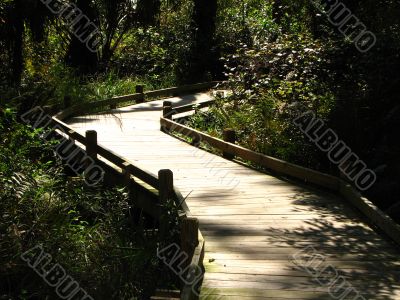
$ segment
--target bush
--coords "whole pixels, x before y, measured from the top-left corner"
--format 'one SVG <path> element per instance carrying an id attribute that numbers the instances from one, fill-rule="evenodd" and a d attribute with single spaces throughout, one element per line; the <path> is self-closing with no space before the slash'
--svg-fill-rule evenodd
<path id="1" fill-rule="evenodd" d="M 0 297 L 10 299 L 57 299 L 53 288 L 49 287 L 20 257 L 23 252 L 39 245 L 58 263 L 95 299 L 129 299 L 133 298 L 146 299 L 160 286 L 170 287 L 175 281 L 175 276 L 156 256 L 158 243 L 157 236 L 151 237 L 145 234 L 142 227 L 137 225 L 131 215 L 133 203 L 123 188 L 106 189 L 101 187 L 87 189 L 82 180 L 71 180 L 63 174 L 64 167 L 52 151 L 52 143 L 42 143 L 39 138 L 40 130 L 32 132 L 30 128 L 15 122 L 13 113 L 9 110 L 2 110 L 0 118 L 0 213 L 2 220 L 0 227 Z M 172 230 L 165 243 L 176 240 L 176 230 Z"/>
<path id="2" fill-rule="evenodd" d="M 329 87 L 319 80 L 324 77 L 329 78 L 329 73 L 327 69 L 327 54 L 320 42 L 309 39 L 301 39 L 297 36 L 283 36 L 273 43 L 265 42 L 256 44 L 252 46 L 244 45 L 234 55 L 224 58 L 229 90 L 229 97 L 219 100 L 217 106 L 207 112 L 193 116 L 190 121 L 192 126 L 220 136 L 224 128 L 234 128 L 237 133 L 239 144 L 259 152 L 316 169 L 327 169 L 328 165 L 321 164 L 321 155 L 315 147 L 304 139 L 303 135 L 295 125 L 293 121 L 300 112 L 307 110 L 313 110 L 320 118 L 327 119 L 334 103 L 334 97 Z"/>

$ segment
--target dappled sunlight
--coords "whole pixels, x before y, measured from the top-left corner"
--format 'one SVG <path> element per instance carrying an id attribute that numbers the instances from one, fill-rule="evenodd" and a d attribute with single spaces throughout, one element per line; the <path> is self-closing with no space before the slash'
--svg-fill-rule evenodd
<path id="1" fill-rule="evenodd" d="M 228 283 L 231 273 L 235 280 L 248 282 L 256 288 L 255 282 L 260 283 L 258 289 L 264 289 L 263 282 L 276 289 L 326 292 L 328 287 L 318 283 L 316 278 L 307 273 L 304 268 L 293 263 L 291 256 L 311 246 L 324 258 L 325 266 L 332 266 L 355 288 L 364 294 L 381 299 L 396 299 L 400 278 L 400 266 L 399 251 L 389 242 L 376 233 L 361 220 L 357 212 L 337 198 L 329 194 L 322 195 L 306 192 L 290 195 L 285 202 L 287 206 L 295 206 L 294 211 L 299 214 L 281 215 L 270 215 L 266 212 L 265 218 L 257 219 L 251 215 L 224 216 L 220 214 L 213 217 L 200 218 L 201 229 L 204 235 L 211 238 L 206 247 L 206 270 L 212 274 L 206 278 L 205 283 L 207 287 L 207 280 L 217 280 L 213 273 L 224 273 L 224 278 Z M 300 212 L 309 211 L 311 216 L 316 215 L 316 217 L 302 218 Z M 227 282 L 225 288 L 230 287 Z M 209 203 L 211 210 L 213 205 Z"/>
<path id="2" fill-rule="evenodd" d="M 396 269 L 400 266 L 399 252 L 392 244 L 366 224 L 359 212 L 342 199 L 330 193 L 289 180 L 274 177 L 193 147 L 158 130 L 160 113 L 150 113 L 161 109 L 162 100 L 115 110 L 124 131 L 119 130 L 114 116 L 107 114 L 88 118 L 89 126 L 96 128 L 100 134 L 100 142 L 129 160 L 139 167 L 154 173 L 161 169 L 169 168 L 174 172 L 175 184 L 185 197 L 192 214 L 199 219 L 201 231 L 206 241 L 205 266 L 206 272 L 203 283 L 203 292 L 212 287 L 216 296 L 222 294 L 230 300 L 251 294 L 260 298 L 271 297 L 292 297 L 299 294 L 301 299 L 330 299 L 329 286 L 320 283 L 310 270 L 293 262 L 293 256 L 311 246 L 323 258 L 326 265 L 334 267 L 335 272 L 345 278 L 348 283 L 368 299 L 373 295 L 381 299 L 396 299 L 400 272 Z M 176 106 L 194 102 L 197 96 L 171 99 Z M 87 119 L 81 118 L 72 122 L 73 126 L 81 130 Z"/>

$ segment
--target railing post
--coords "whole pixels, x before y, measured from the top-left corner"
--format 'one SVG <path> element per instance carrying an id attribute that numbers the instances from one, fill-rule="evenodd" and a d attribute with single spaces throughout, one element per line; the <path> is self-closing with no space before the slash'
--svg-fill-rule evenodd
<path id="1" fill-rule="evenodd" d="M 145 99 L 144 94 L 144 86 L 142 85 L 136 85 L 135 90 L 135 91 L 137 94 L 141 94 L 140 98 L 137 101 L 137 103 L 143 103 Z"/>
<path id="2" fill-rule="evenodd" d="M 97 139 L 97 132 L 93 130 L 90 130 L 86 131 L 86 145 L 85 143 L 86 148 L 86 152 L 88 156 L 95 160 L 97 159 L 97 144 L 98 146 Z"/>
<path id="3" fill-rule="evenodd" d="M 191 258 L 193 257 L 194 251 L 197 246 L 199 243 L 198 234 L 199 226 L 199 222 L 197 218 L 191 217 L 187 217 L 182 220 L 181 231 L 181 247 L 182 251 L 188 255 L 188 259 L 185 260 L 183 268 L 184 270 L 191 262 Z"/>
<path id="4" fill-rule="evenodd" d="M 76 143 L 75 139 L 72 138 L 74 137 L 72 137 L 75 132 L 74 130 L 69 130 L 68 133 L 68 138 L 70 142 L 74 144 Z"/>
<path id="5" fill-rule="evenodd" d="M 122 171 L 123 183 L 126 188 L 127 193 L 129 201 L 135 201 L 136 199 L 136 191 L 133 187 L 134 182 L 135 182 L 133 178 L 132 179 L 131 164 L 128 162 L 124 162 L 123 165 Z"/>
<path id="6" fill-rule="evenodd" d="M 173 199 L 174 195 L 173 180 L 173 172 L 168 169 L 163 169 L 158 172 L 159 184 L 159 197 L 161 208 L 162 208 L 160 222 L 160 238 L 164 238 L 168 230 L 169 225 L 168 222 L 168 215 L 166 210 L 167 204 L 169 200 Z"/>
<path id="7" fill-rule="evenodd" d="M 234 144 L 236 141 L 236 134 L 234 130 L 229 128 L 228 129 L 224 129 L 223 134 L 223 140 L 230 143 Z M 223 157 L 230 160 L 234 159 L 235 155 L 225 152 L 223 152 Z"/>
<path id="8" fill-rule="evenodd" d="M 170 101 L 164 101 L 163 104 L 163 117 L 168 119 L 172 120 L 172 102 Z"/>
<path id="9" fill-rule="evenodd" d="M 192 135 L 192 140 L 191 145 L 196 147 L 200 147 L 201 141 L 201 136 L 197 134 L 196 133 L 193 137 Z"/>
<path id="10" fill-rule="evenodd" d="M 162 113 L 163 118 L 164 118 L 172 120 L 172 113 L 173 115 L 172 108 L 172 102 L 170 101 L 163 101 L 163 115 Z M 160 128 L 161 131 L 165 133 L 167 133 L 170 131 L 166 128 L 167 126 L 162 125 Z"/>
<path id="11" fill-rule="evenodd" d="M 123 165 L 124 167 L 122 171 L 123 179 L 125 185 L 128 189 L 128 191 L 130 190 L 131 182 L 131 173 L 130 166 L 131 164 L 127 162 L 124 162 Z"/>

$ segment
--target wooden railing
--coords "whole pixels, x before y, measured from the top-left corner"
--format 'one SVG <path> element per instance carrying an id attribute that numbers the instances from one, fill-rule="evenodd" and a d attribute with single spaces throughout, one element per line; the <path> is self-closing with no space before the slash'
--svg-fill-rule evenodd
<path id="1" fill-rule="evenodd" d="M 160 220 L 160 231 L 164 230 L 162 223 L 162 210 L 159 205 L 172 198 L 180 207 L 184 213 L 182 215 L 181 248 L 190 255 L 188 272 L 193 272 L 200 267 L 203 268 L 203 263 L 205 247 L 204 239 L 198 228 L 198 220 L 192 217 L 184 199 L 179 190 L 174 187 L 172 171 L 168 170 L 160 170 L 157 175 L 141 169 L 112 151 L 97 143 L 96 134 L 90 131 L 84 136 L 74 130 L 62 121 L 70 117 L 83 114 L 87 111 L 113 109 L 120 105 L 138 103 L 142 102 L 153 97 L 166 97 L 214 88 L 218 83 L 215 82 L 148 92 L 144 92 L 139 85 L 137 89 L 138 93 L 87 104 L 70 107 L 53 117 L 54 124 L 58 126 L 59 130 L 72 141 L 76 141 L 98 162 L 109 167 L 112 172 L 120 175 L 117 182 L 130 186 L 135 185 L 152 193 L 151 188 L 156 191 L 157 203 L 145 200 L 137 204 L 154 218 Z M 227 141 L 215 138 L 172 120 L 174 115 L 209 106 L 213 100 L 194 105 L 187 105 L 173 108 L 171 102 L 165 102 L 163 109 L 163 115 L 160 120 L 162 130 L 171 133 L 178 133 L 192 138 L 193 144 L 198 145 L 202 142 L 206 142 L 210 145 L 222 151 L 225 157 L 232 159 L 239 157 L 265 167 L 272 171 L 299 179 L 307 183 L 312 183 L 339 193 L 364 213 L 371 221 L 385 232 L 395 241 L 400 244 L 400 226 L 376 207 L 367 199 L 363 197 L 348 183 L 336 177 L 299 166 L 246 149 L 235 144 L 230 133 L 225 135 Z M 196 287 L 191 284 L 183 284 L 181 292 L 181 299 L 197 299 Z"/>
<path id="2" fill-rule="evenodd" d="M 356 207 L 370 220 L 371 224 L 378 227 L 382 230 L 400 246 L 400 226 L 387 215 L 366 198 L 361 195 L 351 184 L 340 178 L 313 170 L 256 152 L 250 150 L 235 144 L 234 133 L 228 129 L 224 131 L 224 140 L 216 138 L 182 124 L 173 116 L 185 112 L 194 111 L 200 108 L 204 108 L 211 105 L 215 100 L 211 100 L 200 104 L 175 107 L 169 102 L 165 101 L 163 107 L 163 115 L 160 119 L 160 126 L 161 130 L 167 133 L 174 134 L 178 133 L 191 139 L 191 144 L 199 147 L 201 143 L 205 143 L 210 146 L 221 151 L 224 157 L 230 159 L 237 157 L 263 167 L 279 175 L 286 175 L 308 184 L 310 183 L 330 190 L 339 194 Z"/>
<path id="3" fill-rule="evenodd" d="M 70 102 L 68 96 L 65 101 L 63 110 L 54 116 L 60 120 L 64 120 L 75 115 L 80 115 L 94 112 L 95 111 L 102 111 L 110 109 L 114 109 L 120 105 L 128 105 L 142 103 L 148 100 L 158 98 L 166 98 L 168 97 L 182 95 L 186 93 L 191 93 L 198 92 L 210 89 L 218 85 L 220 82 L 209 82 L 203 83 L 196 84 L 157 90 L 153 91 L 143 91 L 143 86 L 140 85 L 136 86 L 136 93 L 128 95 L 120 96 L 105 100 L 80 104 L 72 106 L 69 106 Z"/>
<path id="4" fill-rule="evenodd" d="M 142 182 L 155 190 L 158 195 L 158 203 L 152 203 L 145 201 L 136 204 L 141 206 L 142 209 L 160 222 L 160 234 L 164 234 L 168 227 L 164 221 L 162 208 L 168 201 L 173 200 L 179 207 L 182 210 L 181 219 L 182 226 L 181 231 L 181 247 L 189 256 L 187 273 L 191 274 L 200 268 L 204 270 L 203 264 L 205 245 L 203 237 L 199 229 L 198 219 L 192 217 L 184 198 L 177 188 L 174 187 L 173 174 L 171 170 L 160 170 L 157 175 L 142 169 L 136 166 L 111 150 L 97 143 L 97 132 L 88 130 L 84 136 L 77 132 L 63 121 L 73 116 L 84 114 L 88 112 L 113 109 L 120 105 L 126 104 L 141 103 L 151 98 L 167 97 L 207 90 L 216 86 L 219 82 L 210 82 L 154 91 L 144 92 L 142 86 L 137 86 L 135 94 L 123 96 L 96 102 L 77 105 L 66 108 L 62 111 L 53 116 L 52 121 L 53 128 L 57 128 L 58 133 L 73 142 L 77 142 L 82 146 L 76 145 L 86 151 L 87 154 L 98 163 L 105 165 L 115 174 L 119 174 L 117 181 L 118 184 L 123 184 L 129 188 L 133 185 L 140 185 L 142 189 L 149 189 L 139 182 Z M 186 300 L 198 299 L 198 292 L 193 284 L 183 284 L 181 292 L 181 299 Z M 65 105 L 70 104 L 67 97 Z"/>

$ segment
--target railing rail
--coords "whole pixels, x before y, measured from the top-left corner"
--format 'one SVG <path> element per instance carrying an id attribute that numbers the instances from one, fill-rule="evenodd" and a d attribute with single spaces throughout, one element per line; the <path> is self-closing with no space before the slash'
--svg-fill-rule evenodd
<path id="1" fill-rule="evenodd" d="M 388 236 L 400 246 L 400 225 L 398 224 L 369 200 L 361 195 L 360 192 L 353 187 L 347 182 L 340 178 L 297 165 L 253 151 L 237 145 L 226 140 L 219 139 L 179 123 L 173 116 L 179 113 L 193 111 L 199 107 L 203 108 L 212 104 L 216 100 L 211 100 L 198 105 L 186 105 L 177 107 L 173 107 L 168 103 L 164 103 L 164 113 L 160 120 L 160 126 L 162 131 L 171 134 L 178 133 L 192 139 L 192 145 L 199 146 L 202 141 L 213 147 L 232 159 L 238 157 L 264 167 L 278 174 L 289 176 L 307 183 L 311 183 L 315 185 L 332 191 L 342 196 L 360 211 L 369 220 L 371 224 L 381 229 Z"/>
<path id="2" fill-rule="evenodd" d="M 109 149 L 96 143 L 88 145 L 89 141 L 87 137 L 75 131 L 68 125 L 61 121 L 78 114 L 84 114 L 86 110 L 115 109 L 118 105 L 140 103 L 150 98 L 175 96 L 180 94 L 209 89 L 217 86 L 218 82 L 207 83 L 147 92 L 143 92 L 143 88 L 138 86 L 135 94 L 118 97 L 92 103 L 87 103 L 67 108 L 53 117 L 53 125 L 70 139 L 78 142 L 91 151 L 103 161 L 117 167 L 124 176 L 124 184 L 131 185 L 137 178 L 158 191 L 160 203 L 169 197 L 173 197 L 185 213 L 182 217 L 184 226 L 189 226 L 190 230 L 182 230 L 181 243 L 182 249 L 190 253 L 188 272 L 196 272 L 199 268 L 203 268 L 205 245 L 204 239 L 200 231 L 192 228 L 194 223 L 198 225 L 198 221 L 192 217 L 184 199 L 178 189 L 174 187 L 172 171 L 161 169 L 158 175 L 141 169 Z M 376 225 L 400 245 L 400 226 L 365 198 L 348 183 L 336 177 L 299 166 L 240 147 L 234 143 L 212 137 L 206 134 L 190 128 L 172 120 L 174 115 L 204 108 L 212 104 L 215 100 L 211 100 L 194 105 L 186 105 L 173 108 L 170 102 L 165 103 L 164 114 L 160 120 L 162 130 L 171 133 L 177 132 L 192 138 L 195 145 L 203 141 L 223 152 L 224 156 L 233 158 L 236 156 L 265 167 L 275 172 L 300 179 L 305 182 L 317 185 L 339 193 L 356 207 Z M 198 299 L 198 291 L 194 285 L 198 283 L 184 284 L 181 290 L 181 300 Z M 156 218 L 162 218 L 162 210 L 157 210 L 158 206 L 147 206 Z M 165 226 L 160 219 L 160 230 L 166 230 Z"/>
<path id="3" fill-rule="evenodd" d="M 98 101 L 80 104 L 69 107 L 67 107 L 62 111 L 55 115 L 55 119 L 64 120 L 78 114 L 84 114 L 88 111 L 90 112 L 96 109 L 100 109 L 106 108 L 113 109 L 122 104 L 142 103 L 147 99 L 152 99 L 162 97 L 178 96 L 187 93 L 191 93 L 198 92 L 210 89 L 218 85 L 220 82 L 214 81 L 216 82 L 209 82 L 170 88 L 144 92 L 136 93 L 128 95 L 114 97 L 109 99 Z M 143 91 L 142 86 L 137 86 L 136 91 Z M 65 105 L 69 104 L 68 100 Z"/>
<path id="4" fill-rule="evenodd" d="M 245 148 L 211 136 L 164 117 L 163 116 L 160 120 L 161 127 L 167 132 L 179 132 L 179 133 L 195 140 L 205 142 L 209 145 L 227 154 L 237 157 L 239 157 L 246 161 L 250 161 L 256 164 L 267 168 L 280 174 L 288 175 L 295 178 L 300 179 L 307 183 L 312 183 L 334 191 L 338 191 L 340 184 L 340 180 L 336 177 L 300 166 L 250 150 Z"/>
<path id="5" fill-rule="evenodd" d="M 172 199 L 178 204 L 183 211 L 182 220 L 183 225 L 181 239 L 182 250 L 190 254 L 189 259 L 188 272 L 192 272 L 196 269 L 203 268 L 204 250 L 205 252 L 203 236 L 198 228 L 198 220 L 192 217 L 184 198 L 176 187 L 174 187 L 172 170 L 160 170 L 157 175 L 136 166 L 111 150 L 97 143 L 97 133 L 94 131 L 86 132 L 86 137 L 77 132 L 70 126 L 62 121 L 75 115 L 83 114 L 88 110 L 107 108 L 108 109 L 114 109 L 119 105 L 135 101 L 140 104 L 147 99 L 161 97 L 176 96 L 181 94 L 206 90 L 217 86 L 219 82 L 211 82 L 146 92 L 143 92 L 143 87 L 139 86 L 136 89 L 139 93 L 114 98 L 91 103 L 82 104 L 69 107 L 58 113 L 52 117 L 52 125 L 54 129 L 60 131 L 61 134 L 67 136 L 70 140 L 77 141 L 85 147 L 85 151 L 96 159 L 100 159 L 108 165 L 113 165 L 120 169 L 121 175 L 124 175 L 120 183 L 130 186 L 136 178 L 158 191 L 158 195 L 160 204 L 166 204 L 165 202 Z M 193 284 L 186 284 L 184 280 L 182 288 L 181 295 L 181 300 L 190 300 L 198 298 L 198 292 Z M 168 230 L 168 226 L 163 218 L 163 212 L 153 208 L 153 217 L 159 218 L 160 226 L 160 234 L 164 234 Z M 197 223 L 197 230 L 185 230 L 185 226 L 193 223 Z"/>

